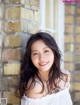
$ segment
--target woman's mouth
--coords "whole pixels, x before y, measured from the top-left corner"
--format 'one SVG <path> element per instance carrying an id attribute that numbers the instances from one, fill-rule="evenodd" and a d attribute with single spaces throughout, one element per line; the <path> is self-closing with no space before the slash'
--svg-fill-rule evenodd
<path id="1" fill-rule="evenodd" d="M 48 64 L 49 62 L 49 61 L 45 63 L 41 63 L 38 65 L 43 66 L 44 66 Z"/>

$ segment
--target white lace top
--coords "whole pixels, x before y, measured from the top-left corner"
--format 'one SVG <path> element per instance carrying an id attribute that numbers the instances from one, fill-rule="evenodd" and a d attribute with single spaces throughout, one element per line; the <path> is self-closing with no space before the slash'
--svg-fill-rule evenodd
<path id="1" fill-rule="evenodd" d="M 28 98 L 28 97 L 24 95 L 21 100 L 21 105 L 72 105 L 72 102 L 71 97 L 69 92 L 69 88 L 66 88 L 66 89 L 59 91 L 59 92 L 48 95 L 47 95 L 43 97 L 34 99 L 30 98 Z"/>

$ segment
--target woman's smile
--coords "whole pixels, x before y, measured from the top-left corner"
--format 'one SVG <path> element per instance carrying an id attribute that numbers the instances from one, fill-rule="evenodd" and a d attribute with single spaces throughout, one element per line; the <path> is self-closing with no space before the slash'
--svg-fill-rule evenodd
<path id="1" fill-rule="evenodd" d="M 46 66 L 49 62 L 49 61 L 45 63 L 39 63 L 40 66 Z"/>

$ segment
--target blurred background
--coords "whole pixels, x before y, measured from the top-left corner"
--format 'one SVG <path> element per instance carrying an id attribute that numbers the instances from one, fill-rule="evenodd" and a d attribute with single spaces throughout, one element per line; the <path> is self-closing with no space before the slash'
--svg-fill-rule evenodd
<path id="1" fill-rule="evenodd" d="M 15 85 L 17 85 L 19 81 L 19 77 L 20 65 L 23 55 L 25 49 L 26 43 L 29 38 L 31 33 L 34 33 L 40 30 L 46 31 L 51 33 L 52 36 L 55 37 L 56 40 L 62 53 L 61 68 L 69 70 L 71 73 L 71 87 L 70 91 L 71 95 L 74 105 L 80 105 L 80 3 L 78 0 L 74 0 L 74 2 L 68 2 L 71 0 L 64 0 L 66 1 L 60 0 L 0 0 L 0 105 L 20 105 L 20 100 L 15 95 Z"/>

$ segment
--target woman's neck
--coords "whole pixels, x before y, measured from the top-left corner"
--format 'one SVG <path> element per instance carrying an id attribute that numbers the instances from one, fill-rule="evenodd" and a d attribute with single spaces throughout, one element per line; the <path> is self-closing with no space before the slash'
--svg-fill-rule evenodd
<path id="1" fill-rule="evenodd" d="M 39 74 L 42 80 L 43 81 L 47 82 L 48 81 L 48 77 L 49 71 L 44 71 L 46 72 L 39 71 Z"/>

